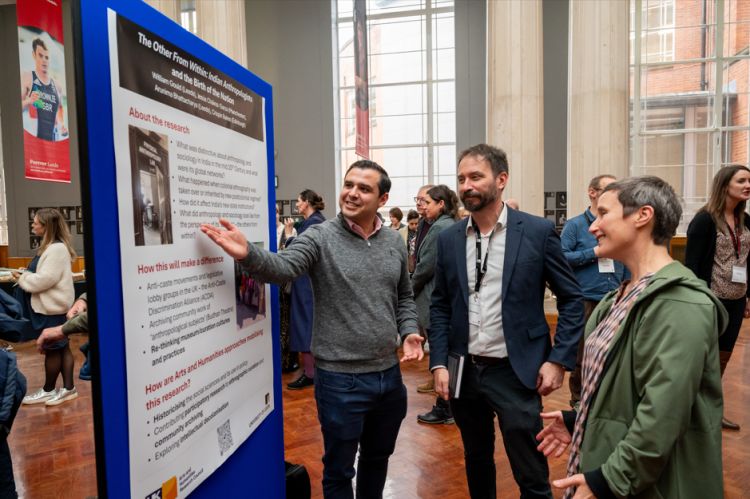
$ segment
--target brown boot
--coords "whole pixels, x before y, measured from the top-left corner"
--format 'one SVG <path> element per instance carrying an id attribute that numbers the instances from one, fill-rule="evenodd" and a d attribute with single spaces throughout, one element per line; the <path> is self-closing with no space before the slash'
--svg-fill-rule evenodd
<path id="1" fill-rule="evenodd" d="M 422 393 L 429 393 L 434 391 L 434 378 L 430 377 L 426 382 L 422 384 L 417 386 L 417 392 Z"/>
<path id="2" fill-rule="evenodd" d="M 720 369 L 722 378 L 725 370 L 731 356 L 732 352 L 728 351 L 719 351 L 720 361 Z M 735 431 L 739 431 L 741 429 L 740 425 L 725 418 L 722 418 L 721 424 L 723 429 Z"/>

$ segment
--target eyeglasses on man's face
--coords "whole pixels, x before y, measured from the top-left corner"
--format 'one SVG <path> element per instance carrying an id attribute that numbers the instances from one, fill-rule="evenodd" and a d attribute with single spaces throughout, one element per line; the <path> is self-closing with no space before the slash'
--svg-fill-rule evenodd
<path id="1" fill-rule="evenodd" d="M 413 199 L 417 205 L 427 204 L 427 200 L 424 198 L 418 197 L 414 197 Z"/>

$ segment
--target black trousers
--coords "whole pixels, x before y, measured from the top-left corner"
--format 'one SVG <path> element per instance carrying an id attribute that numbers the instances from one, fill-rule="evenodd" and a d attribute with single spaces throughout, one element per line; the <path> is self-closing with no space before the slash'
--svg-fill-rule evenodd
<path id="1" fill-rule="evenodd" d="M 546 457 L 536 449 L 538 444 L 535 437 L 542 427 L 541 417 L 541 398 L 536 391 L 525 387 L 514 373 L 509 361 L 505 359 L 497 364 L 488 366 L 473 364 L 467 356 L 462 384 L 460 399 L 450 400 L 454 418 L 460 430 L 463 443 L 468 484 L 472 499 L 496 498 L 496 472 L 494 460 L 494 444 L 495 440 L 494 419 L 497 415 L 505 448 L 515 479 L 521 490 L 521 498 L 552 498 L 548 477 L 549 473 Z M 500 497 L 511 497 L 511 491 L 503 491 Z"/>
<path id="2" fill-rule="evenodd" d="M 0 499 L 15 499 L 18 497 L 15 485 L 10 451 L 7 439 L 7 434 L 4 428 L 0 428 Z"/>
<path id="3" fill-rule="evenodd" d="M 728 312 L 729 320 L 726 330 L 719 338 L 719 350 L 723 352 L 732 352 L 737 341 L 744 317 L 744 312 L 746 301 L 746 297 L 734 300 L 719 299 Z"/>

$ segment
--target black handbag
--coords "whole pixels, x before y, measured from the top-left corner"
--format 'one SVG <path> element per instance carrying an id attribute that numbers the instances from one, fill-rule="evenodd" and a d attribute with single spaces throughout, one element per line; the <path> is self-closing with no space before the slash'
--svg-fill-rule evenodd
<path id="1" fill-rule="evenodd" d="M 286 499 L 310 499 L 311 493 L 310 477 L 305 467 L 300 464 L 295 464 L 285 461 L 286 479 Z"/>

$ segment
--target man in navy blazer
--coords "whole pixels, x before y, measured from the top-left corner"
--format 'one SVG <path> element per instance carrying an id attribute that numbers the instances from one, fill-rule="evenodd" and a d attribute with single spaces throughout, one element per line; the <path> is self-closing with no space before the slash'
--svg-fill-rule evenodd
<path id="1" fill-rule="evenodd" d="M 541 429 L 541 398 L 562 386 L 564 371 L 575 368 L 577 346 L 583 331 L 583 296 L 573 273 L 562 252 L 560 240 L 551 221 L 515 210 L 504 205 L 502 195 L 508 179 L 508 163 L 504 151 L 485 144 L 480 144 L 460 153 L 458 172 L 459 195 L 472 216 L 443 231 L 439 237 L 434 289 L 431 303 L 430 364 L 438 394 L 448 400 L 449 375 L 447 368 L 449 351 L 465 357 L 460 396 L 451 400 L 451 406 L 464 443 L 467 479 L 471 498 L 495 498 L 494 419 L 496 414 L 514 477 L 524 498 L 540 497 L 551 498 L 546 458 L 536 448 L 535 436 Z M 546 283 L 557 296 L 559 317 L 553 344 L 550 337 L 543 304 Z"/>

